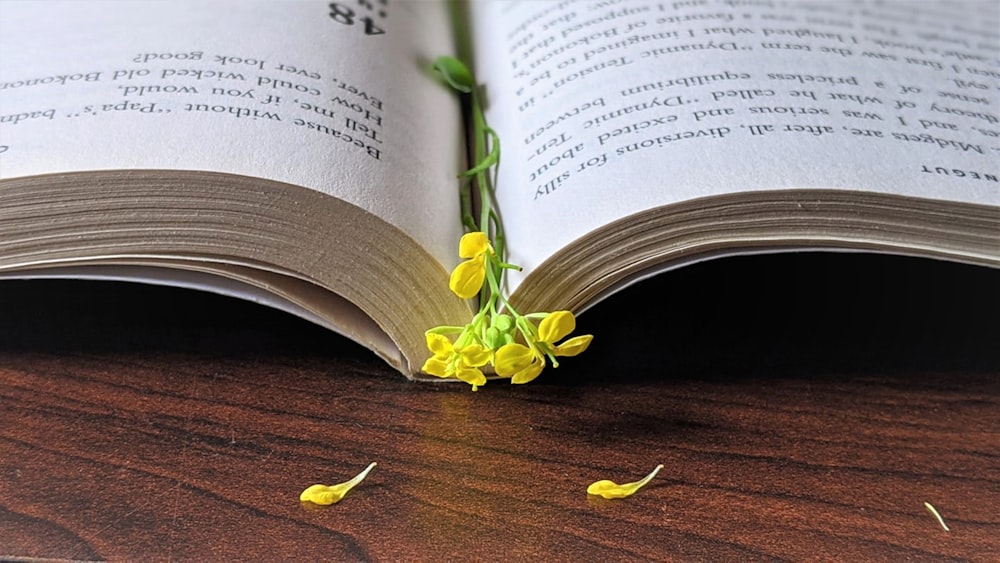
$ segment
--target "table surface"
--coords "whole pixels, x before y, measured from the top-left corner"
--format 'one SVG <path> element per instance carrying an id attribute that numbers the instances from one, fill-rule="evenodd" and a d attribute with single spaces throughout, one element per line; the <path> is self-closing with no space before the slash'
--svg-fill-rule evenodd
<path id="1" fill-rule="evenodd" d="M 103 282 L 0 282 L 0 558 L 140 559 L 507 560 L 595 561 L 614 560 L 1000 560 L 1000 308 L 996 270 L 908 259 L 805 254 L 712 262 L 660 276 L 613 297 L 580 317 L 580 329 L 596 333 L 594 348 L 523 387 L 493 381 L 474 394 L 464 385 L 411 383 L 347 340 L 268 309 L 198 292 Z M 298 502 L 298 493 L 310 484 L 344 482 L 374 460 L 378 467 L 340 503 L 325 508 Z M 599 479 L 635 481 L 661 463 L 665 467 L 651 483 L 629 499 L 607 500 L 586 495 L 587 484 Z M 936 506 L 950 532 L 924 507 Z"/>

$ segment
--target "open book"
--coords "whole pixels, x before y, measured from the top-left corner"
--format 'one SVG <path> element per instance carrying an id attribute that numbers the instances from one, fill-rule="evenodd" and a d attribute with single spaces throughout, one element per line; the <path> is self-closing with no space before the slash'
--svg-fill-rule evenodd
<path id="1" fill-rule="evenodd" d="M 471 307 L 447 289 L 462 232 L 456 174 L 466 167 L 461 104 L 429 69 L 435 56 L 458 53 L 472 62 L 503 150 L 495 197 L 506 230 L 509 261 L 524 268 L 508 277 L 512 302 L 527 310 L 582 310 L 636 280 L 688 263 L 738 253 L 824 249 L 887 252 L 1000 267 L 1000 24 L 997 2 L 774 2 L 767 0 L 608 0 L 445 3 L 436 1 L 343 0 L 336 2 L 0 2 L 0 278 L 66 277 L 132 280 L 201 288 L 279 307 L 354 338 L 412 377 L 428 355 L 423 331 L 435 325 L 468 323 Z"/>

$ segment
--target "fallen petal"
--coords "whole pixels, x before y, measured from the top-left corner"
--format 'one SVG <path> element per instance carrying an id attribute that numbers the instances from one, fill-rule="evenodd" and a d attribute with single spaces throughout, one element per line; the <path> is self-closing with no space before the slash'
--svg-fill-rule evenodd
<path id="1" fill-rule="evenodd" d="M 346 482 L 330 486 L 319 484 L 312 485 L 304 490 L 300 495 L 300 501 L 305 502 L 310 502 L 320 505 L 330 505 L 340 501 L 347 493 L 351 489 L 363 480 L 367 475 L 378 463 L 372 462 L 366 469 L 350 480 Z"/>
<path id="2" fill-rule="evenodd" d="M 607 499 L 616 499 L 628 497 L 633 494 L 640 488 L 646 484 L 661 470 L 664 465 L 660 464 L 649 474 L 639 481 L 620 485 L 608 480 L 602 480 L 592 483 L 587 490 L 588 494 L 600 496 Z"/>

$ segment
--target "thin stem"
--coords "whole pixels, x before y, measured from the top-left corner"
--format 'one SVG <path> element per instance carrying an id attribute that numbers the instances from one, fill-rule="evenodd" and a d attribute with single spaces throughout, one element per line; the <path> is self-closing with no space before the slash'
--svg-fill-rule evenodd
<path id="1" fill-rule="evenodd" d="M 491 299 L 494 305 L 498 301 L 502 303 L 507 312 L 517 320 L 522 317 L 509 302 L 503 294 L 499 287 L 502 277 L 496 273 L 492 265 L 487 270 L 487 279 L 491 294 Z"/>
<path id="2" fill-rule="evenodd" d="M 463 225 L 470 231 L 478 230 L 473 214 L 472 197 L 472 185 L 471 181 L 463 180 L 459 190 L 461 216 Z"/>
<path id="3" fill-rule="evenodd" d="M 487 147 L 486 130 L 486 125 L 480 100 L 476 90 L 471 93 L 471 107 L 473 122 L 473 157 L 474 167 L 466 173 L 473 177 L 481 199 L 481 211 L 479 228 L 490 235 L 488 228 L 488 211 L 492 207 L 488 192 L 485 188 L 483 181 L 483 165 L 489 166 L 485 161 Z"/>

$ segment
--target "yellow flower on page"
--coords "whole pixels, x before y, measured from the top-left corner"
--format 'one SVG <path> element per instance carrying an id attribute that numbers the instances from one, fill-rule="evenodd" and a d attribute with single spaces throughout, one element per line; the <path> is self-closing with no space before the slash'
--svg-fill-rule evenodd
<path id="1" fill-rule="evenodd" d="M 519 313 L 505 294 L 505 274 L 507 270 L 521 270 L 516 264 L 508 263 L 503 222 L 497 209 L 495 193 L 496 169 L 500 161 L 500 138 L 487 123 L 480 89 L 468 66 L 453 57 L 444 56 L 434 60 L 434 67 L 447 85 L 466 96 L 472 125 L 471 168 L 460 173 L 459 200 L 461 223 L 466 232 L 459 241 L 459 255 L 462 261 L 449 273 L 449 290 L 461 299 L 478 298 L 478 311 L 465 327 L 437 325 L 427 331 L 427 345 L 432 354 L 423 364 L 422 371 L 436 377 L 460 379 L 471 384 L 473 391 L 486 382 L 484 366 L 491 365 L 496 374 L 510 379 L 512 383 L 526 383 L 538 377 L 548 363 L 558 368 L 557 357 L 577 355 L 587 349 L 592 339 L 590 335 L 567 338 L 575 327 L 575 319 L 569 311 Z"/>
<path id="2" fill-rule="evenodd" d="M 488 256 L 494 252 L 487 235 L 479 231 L 464 234 L 460 241 L 459 250 L 459 257 L 466 259 L 452 271 L 449 282 L 449 287 L 454 294 L 463 299 L 469 299 L 478 294 L 483 285 L 485 279 Z"/>
<path id="3" fill-rule="evenodd" d="M 309 502 L 320 505 L 330 505 L 340 501 L 349 491 L 363 480 L 367 475 L 378 463 L 372 462 L 366 469 L 350 480 L 346 482 L 330 486 L 321 484 L 315 484 L 305 489 L 300 495 L 300 502 Z"/>

